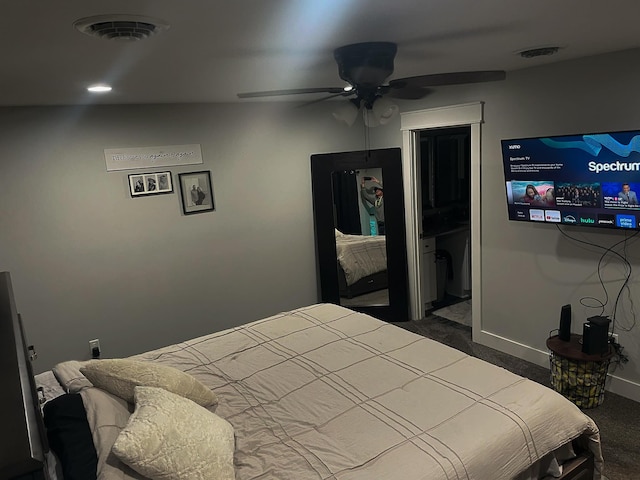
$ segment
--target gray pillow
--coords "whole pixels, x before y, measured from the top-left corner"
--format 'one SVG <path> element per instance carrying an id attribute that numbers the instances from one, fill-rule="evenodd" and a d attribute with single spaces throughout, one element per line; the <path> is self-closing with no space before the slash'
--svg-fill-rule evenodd
<path id="1" fill-rule="evenodd" d="M 120 433 L 113 445 L 112 452 L 123 462 L 141 474 L 153 480 L 235 480 L 233 460 L 235 443 L 233 427 L 225 420 L 204 408 L 185 398 L 159 388 L 147 387 L 135 387 L 135 410 L 124 429 Z"/>
<path id="2" fill-rule="evenodd" d="M 160 364 L 136 360 L 124 359 L 106 359 L 87 362 L 79 371 L 95 386 L 123 399 L 130 403 L 134 403 L 134 389 L 138 386 L 145 386 L 162 388 L 168 391 L 187 398 L 205 407 L 217 407 L 218 399 L 214 392 L 192 376 L 175 368 Z"/>

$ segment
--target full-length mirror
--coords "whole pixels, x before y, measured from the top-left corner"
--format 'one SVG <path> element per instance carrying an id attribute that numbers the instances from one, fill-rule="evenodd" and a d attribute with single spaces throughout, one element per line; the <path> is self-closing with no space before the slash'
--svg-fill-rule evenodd
<path id="1" fill-rule="evenodd" d="M 400 148 L 311 155 L 311 159 L 317 259 L 321 300 L 346 306 L 391 321 L 405 321 L 408 317 L 406 249 Z"/>
<path id="2" fill-rule="evenodd" d="M 336 171 L 332 172 L 332 186 L 338 277 L 340 293 L 340 304 L 344 306 L 364 306 L 389 305 L 384 206 L 384 188 L 381 168 L 366 168 L 368 169 Z"/>

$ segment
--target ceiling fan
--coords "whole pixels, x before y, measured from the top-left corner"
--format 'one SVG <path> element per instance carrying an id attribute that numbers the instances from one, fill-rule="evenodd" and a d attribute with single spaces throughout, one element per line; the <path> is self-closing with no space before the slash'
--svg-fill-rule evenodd
<path id="1" fill-rule="evenodd" d="M 337 65 L 340 78 L 348 83 L 347 87 L 308 88 L 239 93 L 238 98 L 251 98 L 300 94 L 321 93 L 330 94 L 317 101 L 340 96 L 347 97 L 358 108 L 372 109 L 375 101 L 383 96 L 401 99 L 419 99 L 424 97 L 431 91 L 429 87 L 504 80 L 506 76 L 505 72 L 500 70 L 443 73 L 417 76 L 395 79 L 385 83 L 394 71 L 394 59 L 397 52 L 397 44 L 390 42 L 365 42 L 343 46 L 334 50 L 333 55 Z"/>

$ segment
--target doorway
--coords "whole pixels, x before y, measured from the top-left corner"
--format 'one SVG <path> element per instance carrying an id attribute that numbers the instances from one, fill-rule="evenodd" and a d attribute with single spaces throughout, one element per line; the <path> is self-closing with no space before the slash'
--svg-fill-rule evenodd
<path id="1" fill-rule="evenodd" d="M 471 290 L 470 221 L 471 172 L 470 150 L 471 132 L 470 126 L 458 126 L 423 130 L 419 132 L 418 166 L 420 171 L 421 202 L 419 206 L 422 222 L 423 282 L 423 301 L 425 305 L 425 315 L 431 313 L 471 327 L 471 308 L 470 304 Z"/>
<path id="2" fill-rule="evenodd" d="M 470 160 L 470 240 L 471 292 L 473 340 L 481 333 L 481 325 L 482 303 L 480 231 L 481 227 L 480 220 L 481 209 L 480 200 L 480 126 L 483 116 L 483 104 L 478 102 L 448 107 L 444 107 L 405 113 L 401 115 L 401 127 L 403 135 L 403 176 L 405 188 L 405 221 L 407 230 L 408 274 L 410 309 L 411 319 L 421 319 L 424 314 L 424 281 L 422 274 L 424 267 L 423 245 L 424 233 L 421 211 L 422 196 L 421 191 L 421 175 L 419 162 L 420 132 L 431 129 L 468 126 L 471 134 L 469 142 Z"/>

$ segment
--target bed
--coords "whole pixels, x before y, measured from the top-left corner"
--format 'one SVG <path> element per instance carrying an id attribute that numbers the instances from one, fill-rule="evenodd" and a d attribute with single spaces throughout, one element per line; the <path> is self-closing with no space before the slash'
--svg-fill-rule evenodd
<path id="1" fill-rule="evenodd" d="M 336 228 L 336 250 L 338 265 L 338 269 L 340 296 L 348 298 L 383 289 L 388 287 L 386 240 L 384 235 L 371 236 L 343 234 Z"/>
<path id="2" fill-rule="evenodd" d="M 324 479 L 347 480 L 393 479 L 537 479 L 542 478 L 601 479 L 603 464 L 597 425 L 571 402 L 552 390 L 439 343 L 364 314 L 331 304 L 318 304 L 279 314 L 241 326 L 134 356 L 126 360 L 175 369 L 185 373 L 217 395 L 217 406 L 208 408 L 231 425 L 234 434 L 231 456 L 233 478 L 240 480 L 276 479 L 285 480 Z M 97 454 L 97 479 L 145 479 L 113 455 L 112 446 L 139 407 L 116 397 L 93 385 L 81 372 L 86 362 L 69 361 L 35 377 L 49 403 L 71 395 L 80 395 Z M 188 428 L 180 433 L 185 443 L 205 428 Z M 217 445 L 205 457 L 215 457 Z M 208 478 L 194 475 L 175 478 Z"/>
<path id="3" fill-rule="evenodd" d="M 126 480 L 163 479 L 196 480 L 278 480 L 463 479 L 602 479 L 603 464 L 598 428 L 588 416 L 555 391 L 444 345 L 362 313 L 329 303 L 312 305 L 127 358 L 60 362 L 51 370 L 33 376 L 30 364 L 35 354 L 26 341 L 7 272 L 0 273 L 0 355 L 3 377 L 0 417 L 5 428 L 0 436 L 0 479 Z"/>

